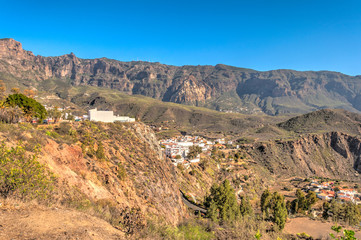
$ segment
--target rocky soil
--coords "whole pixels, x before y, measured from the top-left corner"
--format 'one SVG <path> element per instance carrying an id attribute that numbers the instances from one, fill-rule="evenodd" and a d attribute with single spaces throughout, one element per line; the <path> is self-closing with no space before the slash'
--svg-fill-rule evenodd
<path id="1" fill-rule="evenodd" d="M 105 221 L 90 215 L 75 210 L 58 208 L 46 208 L 38 206 L 20 206 L 17 204 L 5 204 L 2 201 L 0 209 L 0 239 L 21 239 L 25 240 L 36 239 L 42 240 L 51 239 L 65 240 L 76 239 L 87 239 L 91 240 L 102 239 L 126 239 L 125 235 L 122 231 L 118 230 Z"/>

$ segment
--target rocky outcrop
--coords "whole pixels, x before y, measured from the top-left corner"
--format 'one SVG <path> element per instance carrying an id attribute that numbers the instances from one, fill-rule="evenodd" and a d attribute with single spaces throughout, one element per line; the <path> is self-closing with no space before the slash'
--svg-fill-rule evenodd
<path id="1" fill-rule="evenodd" d="M 22 47 L 21 43 L 9 38 L 10 39 L 1 39 L 0 42 L 0 57 L 3 59 L 11 59 L 28 60 L 33 61 L 35 57 L 32 52 L 23 50 Z"/>
<path id="2" fill-rule="evenodd" d="M 360 101 L 361 97 L 361 76 L 350 76 L 335 72 L 322 71 L 318 72 L 302 72 L 290 70 L 279 70 L 262 72 L 223 65 L 209 66 L 183 66 L 179 67 L 149 62 L 122 62 L 105 58 L 95 59 L 79 59 L 73 53 L 57 57 L 50 57 L 34 56 L 31 52 L 23 50 L 20 43 L 12 39 L 0 39 L 0 71 L 4 77 L 26 79 L 25 85 L 42 88 L 42 80 L 51 79 L 60 79 L 65 83 L 75 86 L 86 85 L 104 87 L 114 89 L 131 94 L 139 94 L 166 101 L 204 106 L 217 109 L 248 113 L 256 111 L 262 111 L 271 115 L 287 113 L 303 113 L 327 107 L 342 108 L 353 111 L 361 111 Z"/>
<path id="3" fill-rule="evenodd" d="M 361 162 L 360 158 L 361 152 L 361 138 L 352 136 L 338 132 L 330 132 L 324 134 L 308 135 L 295 140 L 270 142 L 266 143 L 260 143 L 248 148 L 248 152 L 253 159 L 273 174 L 280 176 L 315 176 L 335 178 L 339 179 L 360 180 L 361 166 Z"/>

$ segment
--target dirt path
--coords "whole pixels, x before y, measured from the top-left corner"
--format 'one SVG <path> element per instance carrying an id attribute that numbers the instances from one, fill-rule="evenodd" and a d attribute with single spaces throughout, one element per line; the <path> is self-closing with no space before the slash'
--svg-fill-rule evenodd
<path id="1" fill-rule="evenodd" d="M 72 239 L 89 239 L 93 240 L 98 239 L 125 239 L 124 234 L 120 231 L 114 228 L 108 223 L 103 220 L 97 218 L 83 213 L 72 210 L 58 209 L 49 209 L 43 210 L 39 209 L 23 210 L 8 210 L 0 209 L 0 239 L 20 239 L 24 240 L 29 239 L 55 239 L 59 240 Z"/>
<path id="2" fill-rule="evenodd" d="M 335 224 L 328 222 L 322 222 L 317 220 L 313 220 L 305 217 L 300 217 L 302 218 L 298 218 L 290 219 L 286 224 L 284 231 L 286 233 L 294 234 L 301 233 L 306 233 L 315 238 L 320 239 L 328 239 L 329 233 L 333 232 L 330 227 L 334 225 Z M 355 235 L 357 239 L 361 239 L 361 233 L 359 230 Z"/>

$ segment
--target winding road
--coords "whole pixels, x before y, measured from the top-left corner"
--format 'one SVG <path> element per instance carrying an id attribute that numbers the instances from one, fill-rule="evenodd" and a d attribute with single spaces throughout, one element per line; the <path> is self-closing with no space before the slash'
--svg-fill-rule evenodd
<path id="1" fill-rule="evenodd" d="M 180 190 L 182 200 L 185 205 L 189 208 L 195 211 L 202 212 L 200 213 L 206 214 L 207 212 L 207 210 L 196 205 L 188 200 L 183 192 Z"/>

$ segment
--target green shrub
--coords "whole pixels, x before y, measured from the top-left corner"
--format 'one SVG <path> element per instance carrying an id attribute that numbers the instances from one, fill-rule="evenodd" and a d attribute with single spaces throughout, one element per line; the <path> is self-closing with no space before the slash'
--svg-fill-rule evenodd
<path id="1" fill-rule="evenodd" d="M 55 139 L 59 138 L 61 136 L 56 132 L 50 131 L 46 131 L 46 135 L 47 135 Z"/>
<path id="2" fill-rule="evenodd" d="M 214 237 L 213 233 L 206 231 L 206 229 L 202 226 L 195 224 L 188 224 L 178 227 L 178 228 L 175 235 L 177 236 L 176 239 L 187 239 L 192 240 L 190 239 L 199 240 L 214 239 Z"/>
<path id="3" fill-rule="evenodd" d="M 66 135 L 70 135 L 69 132 L 70 134 L 70 130 L 72 130 L 72 128 L 70 124 L 65 122 L 61 122 L 59 125 L 59 127 L 55 128 L 56 132 L 61 135 L 63 136 Z"/>
<path id="4" fill-rule="evenodd" d="M 19 146 L 9 149 L 3 143 L 0 147 L 0 195 L 5 198 L 11 196 L 25 200 L 38 199 L 46 199 L 54 189 L 55 178 L 53 174 L 37 161 L 37 157 L 38 149 L 34 149 L 35 153 L 28 157 L 23 147 Z"/>
<path id="5" fill-rule="evenodd" d="M 126 180 L 124 179 L 128 176 L 127 175 L 126 171 L 124 167 L 121 163 L 118 163 L 118 177 L 121 181 Z"/>
<path id="6" fill-rule="evenodd" d="M 139 238 L 156 239 L 161 239 L 184 240 L 205 240 L 216 239 L 213 231 L 203 222 L 198 222 L 194 221 L 181 224 L 181 225 L 176 227 L 164 224 L 160 222 L 154 223 L 154 221 L 148 221 L 147 226 L 142 233 L 144 235 Z"/>
<path id="7" fill-rule="evenodd" d="M 98 142 L 98 147 L 96 152 L 96 156 L 98 160 L 102 160 L 106 159 L 105 153 L 104 152 L 104 148 L 102 142 Z"/>

